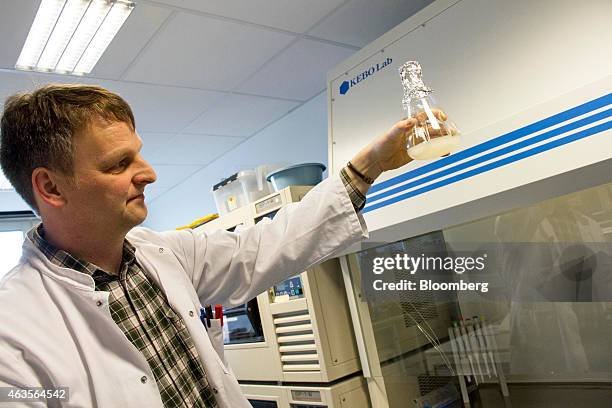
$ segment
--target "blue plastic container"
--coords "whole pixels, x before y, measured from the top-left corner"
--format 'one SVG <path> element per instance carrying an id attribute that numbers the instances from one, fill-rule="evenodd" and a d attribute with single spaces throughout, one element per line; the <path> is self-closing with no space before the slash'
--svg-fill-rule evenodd
<path id="1" fill-rule="evenodd" d="M 293 185 L 315 185 L 322 181 L 322 174 L 326 167 L 326 166 L 320 163 L 306 163 L 302 164 L 294 165 L 279 169 L 267 175 L 266 179 L 271 182 L 275 191 L 279 191 L 286 187 Z"/>

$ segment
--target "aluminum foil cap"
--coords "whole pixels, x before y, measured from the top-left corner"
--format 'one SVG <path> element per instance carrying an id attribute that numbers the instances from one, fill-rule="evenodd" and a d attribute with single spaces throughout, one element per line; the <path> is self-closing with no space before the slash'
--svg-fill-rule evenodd
<path id="1" fill-rule="evenodd" d="M 422 80 L 422 69 L 420 63 L 416 61 L 408 61 L 399 68 L 399 72 L 404 90 L 404 95 L 402 102 L 405 110 L 408 110 L 408 105 L 412 99 L 422 98 L 433 92 L 431 88 L 427 87 Z"/>

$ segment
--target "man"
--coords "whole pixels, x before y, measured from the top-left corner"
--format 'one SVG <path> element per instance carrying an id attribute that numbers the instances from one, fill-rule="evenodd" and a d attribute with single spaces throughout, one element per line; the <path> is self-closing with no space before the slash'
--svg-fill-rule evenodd
<path id="1" fill-rule="evenodd" d="M 236 380 L 215 351 L 198 315 L 201 305 L 223 303 L 226 307 L 244 303 L 279 281 L 326 258 L 360 239 L 366 231 L 357 210 L 363 206 L 368 187 L 382 171 L 399 167 L 410 161 L 406 152 L 406 133 L 414 124 L 412 119 L 401 121 L 358 153 L 344 170 L 316 186 L 300 203 L 285 207 L 274 219 L 236 233 L 194 234 L 192 230 L 157 233 L 137 226 L 148 215 L 144 200 L 145 187 L 156 180 L 155 172 L 140 154 L 142 143 L 136 132 L 132 110 L 122 98 L 100 87 L 75 85 L 51 85 L 26 94 L 14 95 L 7 100 L 1 122 L 0 165 L 16 190 L 41 217 L 42 223 L 28 233 L 21 262 L 0 283 L 0 385 L 19 389 L 69 387 L 69 401 L 51 400 L 49 404 L 85 407 L 249 407 Z"/>

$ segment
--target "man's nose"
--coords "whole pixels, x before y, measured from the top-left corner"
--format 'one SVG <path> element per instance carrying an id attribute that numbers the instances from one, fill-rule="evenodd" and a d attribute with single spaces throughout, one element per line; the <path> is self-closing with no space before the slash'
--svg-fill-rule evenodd
<path id="1" fill-rule="evenodd" d="M 157 176 L 155 172 L 149 163 L 145 160 L 141 158 L 142 165 L 140 170 L 134 179 L 135 183 L 140 184 L 150 184 L 156 182 Z"/>

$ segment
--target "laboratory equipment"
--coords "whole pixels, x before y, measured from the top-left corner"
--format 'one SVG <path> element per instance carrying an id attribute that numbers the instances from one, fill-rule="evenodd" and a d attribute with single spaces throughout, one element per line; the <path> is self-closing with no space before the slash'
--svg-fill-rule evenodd
<path id="1" fill-rule="evenodd" d="M 361 368 L 339 261 L 332 259 L 304 271 L 295 271 L 296 275 L 278 283 L 246 304 L 224 310 L 225 319 L 224 334 L 226 358 L 239 381 L 329 382 L 357 373 Z M 234 230 L 236 226 L 249 226 L 274 217 L 283 206 L 301 200 L 312 187 L 306 186 L 291 186 L 262 198 L 247 206 L 240 208 L 202 226 L 200 230 L 210 233 L 218 229 Z"/>
<path id="2" fill-rule="evenodd" d="M 354 376 L 334 383 L 309 386 L 305 385 L 284 385 L 280 386 L 265 384 L 241 384 L 241 388 L 246 397 L 254 408 L 372 408 L 365 381 L 361 376 Z"/>
<path id="3" fill-rule="evenodd" d="M 448 155 L 459 148 L 460 144 L 459 132 L 455 124 L 449 119 L 448 114 L 437 106 L 432 95 L 433 90 L 423 83 L 421 64 L 416 61 L 408 61 L 398 68 L 404 91 L 402 102 L 403 107 L 408 118 L 416 119 L 416 124 L 409 133 L 407 141 L 408 156 L 416 160 L 428 160 Z"/>
<path id="4" fill-rule="evenodd" d="M 275 329 L 271 319 L 264 317 L 270 315 L 268 293 L 264 292 L 246 303 L 235 307 L 224 309 L 223 337 L 225 357 L 238 379 L 260 379 L 266 381 L 278 381 L 281 377 L 282 368 L 278 355 Z M 195 229 L 197 233 L 213 233 L 218 230 L 236 231 L 254 224 L 250 205 L 245 205 Z"/>
<path id="5" fill-rule="evenodd" d="M 450 117 L 461 126 L 461 147 L 447 157 L 434 161 L 414 160 L 403 167 L 383 173 L 370 188 L 363 214 L 372 237 L 363 246 L 378 244 L 382 246 L 440 233 L 451 248 L 458 242 L 581 242 L 600 242 L 610 237 L 612 198 L 609 187 L 612 164 L 610 108 L 612 77 L 602 63 L 612 64 L 612 55 L 600 53 L 612 33 L 612 27 L 601 19 L 602 3 L 588 0 L 576 21 L 575 7 L 570 0 L 556 1 L 553 15 L 533 2 L 518 0 L 509 5 L 502 0 L 437 0 L 347 59 L 328 74 L 329 159 L 330 173 L 336 173 L 365 145 L 403 116 L 397 70 L 406 60 L 417 60 L 423 65 L 424 83 L 432 86 Z M 362 365 L 372 399 L 383 408 L 402 407 L 414 399 L 428 394 L 427 383 L 443 387 L 451 375 L 435 343 L 454 361 L 452 345 L 463 358 L 453 364 L 470 376 L 466 393 L 476 386 L 484 408 L 505 406 L 499 382 L 485 374 L 504 375 L 513 406 L 545 406 L 608 406 L 612 387 L 610 352 L 603 342 L 610 337 L 610 303 L 587 300 L 607 290 L 605 274 L 581 275 L 580 286 L 562 274 L 535 274 L 533 264 L 551 272 L 554 266 L 545 258 L 555 252 L 533 251 L 529 257 L 512 256 L 511 252 L 501 251 L 508 264 L 498 270 L 541 297 L 529 305 L 514 299 L 495 301 L 484 294 L 480 300 L 459 294 L 447 307 L 446 315 L 456 322 L 460 316 L 479 316 L 478 326 L 483 330 L 487 358 L 480 352 L 482 377 L 474 354 L 471 367 L 464 341 L 453 343 L 448 339 L 450 322 L 433 325 L 427 336 L 414 327 L 414 344 L 390 340 L 402 321 L 385 328 L 373 318 L 384 306 L 366 303 L 361 296 L 358 255 L 350 254 L 343 263 L 347 284 L 358 342 L 365 345 Z M 555 284 L 580 300 L 556 302 L 543 301 Z M 567 48 L 546 46 L 561 38 L 572 38 Z M 527 39 L 516 27 L 538 27 Z M 385 308 L 400 310 L 404 299 L 399 298 Z M 575 20 L 568 33 L 561 21 Z M 502 278 L 497 274 L 485 277 L 495 283 Z M 483 341 L 474 330 L 479 350 Z M 612 4 L 606 4 L 605 11 L 612 12 Z M 576 211 L 573 200 L 582 202 Z M 607 265 L 602 257 L 597 265 Z"/>
<path id="6" fill-rule="evenodd" d="M 272 184 L 265 180 L 264 173 L 273 171 L 278 168 L 278 165 L 270 164 L 259 166 L 253 170 L 242 170 L 221 181 L 213 186 L 212 191 L 217 210 L 221 215 L 226 214 L 250 203 L 272 192 Z"/>
<path id="7" fill-rule="evenodd" d="M 225 325 L 223 326 L 224 344 L 228 345 L 250 343 L 256 343 L 264 341 L 264 335 L 259 310 L 257 297 L 244 304 L 239 306 L 224 309 L 225 321 Z"/>

